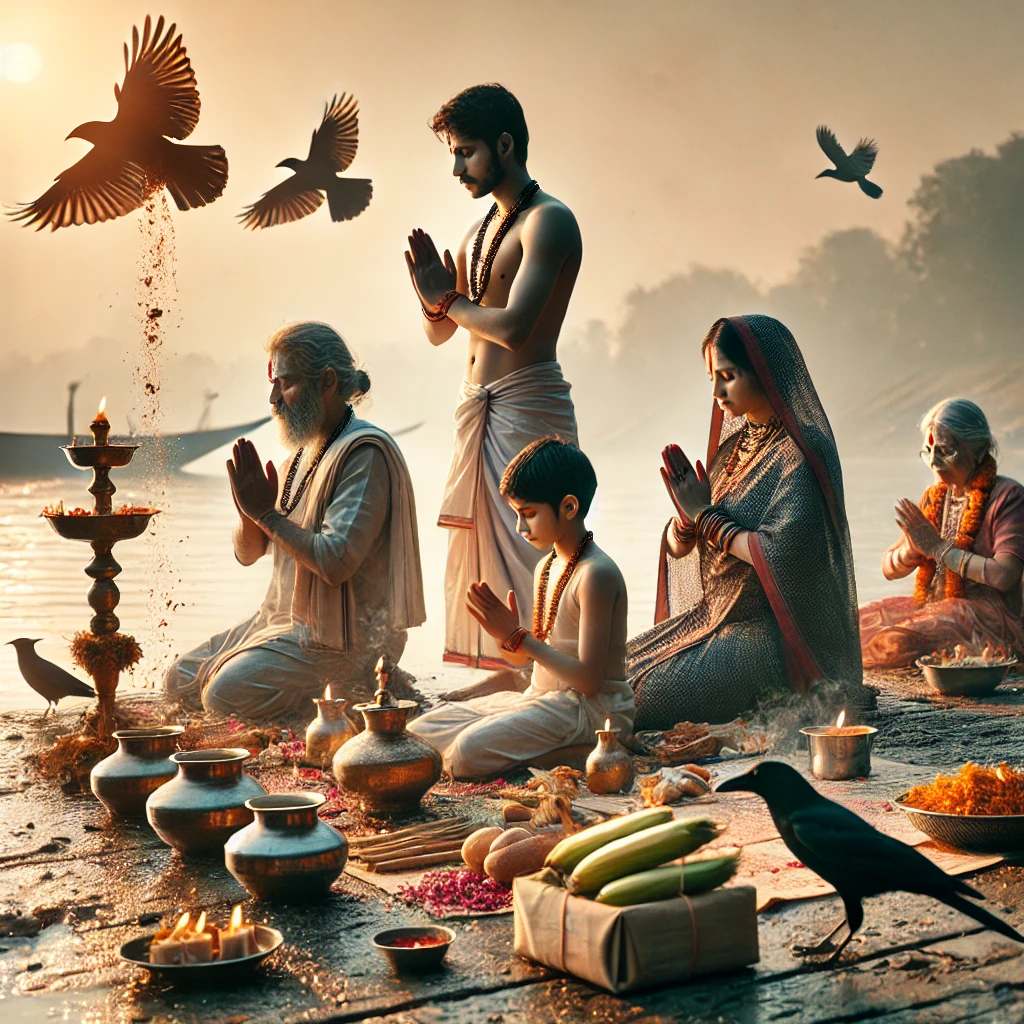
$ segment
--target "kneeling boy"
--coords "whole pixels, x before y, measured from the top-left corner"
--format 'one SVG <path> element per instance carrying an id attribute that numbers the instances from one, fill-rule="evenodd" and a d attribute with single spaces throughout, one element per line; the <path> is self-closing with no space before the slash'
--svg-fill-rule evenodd
<path id="1" fill-rule="evenodd" d="M 527 446 L 509 464 L 501 482 L 501 493 L 518 515 L 518 530 L 533 547 L 554 550 L 536 566 L 533 629 L 521 625 L 513 591 L 508 593 L 508 606 L 483 581 L 468 588 L 466 605 L 485 630 L 500 643 L 506 661 L 517 667 L 533 661 L 532 680 L 525 692 L 514 690 L 516 673 L 501 673 L 508 689 L 445 705 L 413 721 L 409 728 L 442 751 L 447 769 L 459 779 L 485 777 L 525 764 L 562 747 L 594 743 L 594 731 L 608 720 L 625 735 L 631 732 L 634 715 L 633 693 L 625 678 L 627 598 L 625 583 L 617 566 L 595 543 L 584 522 L 598 483 L 589 459 L 577 447 L 556 437 L 545 437 Z"/>

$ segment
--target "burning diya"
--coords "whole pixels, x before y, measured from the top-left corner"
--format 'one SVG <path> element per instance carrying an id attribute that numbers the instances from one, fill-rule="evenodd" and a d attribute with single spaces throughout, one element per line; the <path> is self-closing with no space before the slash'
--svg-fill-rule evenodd
<path id="1" fill-rule="evenodd" d="M 249 971 L 282 945 L 284 936 L 275 928 L 243 922 L 242 905 L 235 905 L 227 927 L 221 928 L 209 923 L 204 910 L 193 923 L 190 913 L 183 913 L 173 928 L 165 928 L 153 935 L 142 936 L 125 943 L 120 950 L 120 958 L 134 965 L 143 967 L 169 981 L 218 984 L 231 974 Z"/>
<path id="2" fill-rule="evenodd" d="M 610 719 L 606 719 L 605 727 L 595 731 L 599 741 L 586 760 L 586 784 L 592 793 L 601 794 L 628 791 L 632 788 L 635 778 L 635 771 L 632 757 L 619 742 L 617 738 L 619 730 L 611 728 Z"/>
<path id="3" fill-rule="evenodd" d="M 429 788 L 439 780 L 442 769 L 441 753 L 429 742 L 407 731 L 406 725 L 409 712 L 418 706 L 415 701 L 395 699 L 388 690 L 390 676 L 381 657 L 376 668 L 378 688 L 372 701 L 354 706 L 364 717 L 365 730 L 343 744 L 334 756 L 333 771 L 339 786 L 358 795 L 363 810 L 371 814 L 383 814 L 415 808 Z"/>
<path id="4" fill-rule="evenodd" d="M 869 726 L 844 726 L 846 715 L 844 710 L 839 713 L 835 725 L 802 728 L 801 733 L 807 737 L 812 772 L 816 778 L 824 780 L 846 780 L 866 777 L 871 771 L 870 751 L 877 729 Z"/>
<path id="5" fill-rule="evenodd" d="M 325 688 L 324 698 L 314 698 L 313 702 L 317 708 L 317 716 L 310 723 L 306 731 L 304 764 L 324 770 L 328 770 L 338 749 L 347 741 L 356 735 L 359 731 L 349 719 L 347 713 L 351 703 L 343 698 L 332 698 L 331 687 L 329 683 Z"/>
<path id="6" fill-rule="evenodd" d="M 94 443 L 86 445 L 75 442 L 61 447 L 71 464 L 80 469 L 93 471 L 93 482 L 88 491 L 94 496 L 94 507 L 91 511 L 80 508 L 65 513 L 63 502 L 45 509 L 42 514 L 61 538 L 89 542 L 95 555 L 84 571 L 94 581 L 88 593 L 88 601 L 94 612 L 89 630 L 77 634 L 72 645 L 72 657 L 92 676 L 101 707 L 111 708 L 120 672 L 134 665 L 142 655 L 133 637 L 118 632 L 120 623 L 114 611 L 121 597 L 114 579 L 122 569 L 112 555 L 113 544 L 141 536 L 158 510 L 149 507 L 124 505 L 115 512 L 111 501 L 116 489 L 109 476 L 111 470 L 129 465 L 140 444 L 109 443 L 110 423 L 105 413 L 105 398 L 90 426 Z"/>

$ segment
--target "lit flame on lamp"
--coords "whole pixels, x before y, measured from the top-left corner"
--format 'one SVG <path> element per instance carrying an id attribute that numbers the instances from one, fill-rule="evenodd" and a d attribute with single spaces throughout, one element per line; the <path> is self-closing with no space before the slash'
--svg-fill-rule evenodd
<path id="1" fill-rule="evenodd" d="M 229 936 L 239 929 L 242 924 L 242 905 L 239 904 L 234 906 L 229 922 L 228 931 Z"/>
<path id="2" fill-rule="evenodd" d="M 845 721 L 845 708 L 839 714 L 836 721 L 836 728 L 840 730 L 843 726 Z"/>
<path id="3" fill-rule="evenodd" d="M 328 701 L 332 700 L 331 685 L 327 684 L 325 687 L 324 696 L 323 700 Z"/>
<path id="4" fill-rule="evenodd" d="M 604 727 L 604 731 L 611 731 L 611 727 L 610 718 L 606 718 L 606 721 Z"/>
<path id="5" fill-rule="evenodd" d="M 186 912 L 182 914 L 171 933 L 168 940 L 179 941 L 187 931 L 190 921 L 190 914 Z"/>
<path id="6" fill-rule="evenodd" d="M 99 405 L 95 419 L 95 422 L 100 422 L 107 421 L 107 417 L 105 413 L 106 403 L 105 395 L 101 400 Z"/>
<path id="7" fill-rule="evenodd" d="M 194 930 L 196 934 L 202 934 L 205 930 L 207 914 L 205 910 L 201 912 L 201 913 L 195 925 Z"/>

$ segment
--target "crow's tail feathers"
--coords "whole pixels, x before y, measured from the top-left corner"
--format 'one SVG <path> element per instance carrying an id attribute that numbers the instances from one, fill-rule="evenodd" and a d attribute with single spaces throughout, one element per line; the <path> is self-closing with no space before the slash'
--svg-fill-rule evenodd
<path id="1" fill-rule="evenodd" d="M 228 163 L 224 149 L 219 146 L 184 145 L 167 142 L 163 149 L 158 174 L 180 210 L 204 206 L 218 198 L 223 193 L 228 177 Z"/>
<path id="2" fill-rule="evenodd" d="M 373 192 L 371 179 L 362 179 L 338 177 L 325 189 L 332 221 L 339 222 L 354 218 L 366 209 L 370 202 Z"/>
<path id="3" fill-rule="evenodd" d="M 858 185 L 865 194 L 872 198 L 877 199 L 882 196 L 883 190 L 877 185 L 865 178 L 858 178 Z"/>
<path id="4" fill-rule="evenodd" d="M 1005 921 L 987 910 L 972 903 L 957 894 L 948 892 L 937 892 L 929 894 L 947 905 L 964 913 L 986 927 L 1020 943 L 1024 944 L 1024 936 Z"/>

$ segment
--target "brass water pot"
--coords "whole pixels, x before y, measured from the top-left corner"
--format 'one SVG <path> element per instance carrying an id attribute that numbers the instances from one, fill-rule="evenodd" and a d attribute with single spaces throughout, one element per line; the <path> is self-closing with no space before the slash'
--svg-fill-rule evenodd
<path id="1" fill-rule="evenodd" d="M 255 821 L 232 835 L 224 846 L 225 864 L 232 875 L 257 899 L 287 902 L 303 902 L 323 899 L 329 894 L 331 885 L 342 871 L 347 860 L 348 844 L 343 834 L 318 819 L 318 809 L 326 800 L 321 793 L 294 792 L 255 797 L 245 803 L 255 815 Z"/>
<path id="2" fill-rule="evenodd" d="M 359 732 L 348 717 L 349 701 L 344 699 L 315 698 L 313 702 L 317 707 L 317 716 L 310 723 L 306 730 L 304 763 L 325 771 L 330 769 L 334 756 L 339 748 Z"/>
<path id="3" fill-rule="evenodd" d="M 627 791 L 632 788 L 635 778 L 635 771 L 632 757 L 618 741 L 617 736 L 619 730 L 607 728 L 596 730 L 598 741 L 596 746 L 587 758 L 585 779 L 588 789 L 595 794 L 604 794 Z"/>
<path id="4" fill-rule="evenodd" d="M 370 814 L 385 814 L 417 807 L 423 796 L 439 779 L 442 771 L 442 756 L 435 746 L 406 730 L 407 715 L 418 705 L 413 701 L 392 699 L 381 687 L 373 701 L 354 706 L 364 717 L 365 730 L 345 743 L 336 753 L 333 762 L 333 771 L 339 786 L 358 795 L 362 809 Z"/>
<path id="5" fill-rule="evenodd" d="M 146 801 L 151 793 L 172 779 L 178 773 L 177 765 L 171 760 L 178 738 L 184 731 L 184 726 L 153 726 L 114 731 L 113 738 L 118 742 L 118 750 L 98 763 L 90 773 L 90 785 L 94 794 L 111 814 L 128 818 L 145 816 Z"/>
<path id="6" fill-rule="evenodd" d="M 242 772 L 244 764 L 252 756 L 246 748 L 211 748 L 175 753 L 171 759 L 177 765 L 178 773 L 175 778 L 151 794 L 146 803 L 147 818 L 161 839 L 183 855 L 222 854 L 224 844 L 231 835 L 254 820 L 254 815 L 245 802 L 254 797 L 266 795 L 262 785 Z"/>

